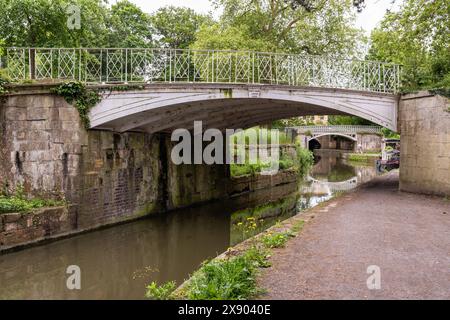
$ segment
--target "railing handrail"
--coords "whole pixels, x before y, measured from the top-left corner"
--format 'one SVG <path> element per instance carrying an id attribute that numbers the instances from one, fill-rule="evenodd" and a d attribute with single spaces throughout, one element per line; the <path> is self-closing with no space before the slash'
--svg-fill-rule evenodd
<path id="1" fill-rule="evenodd" d="M 344 58 L 337 56 L 329 55 L 331 54 L 322 55 L 307 53 L 294 53 L 278 52 L 274 52 L 251 50 L 219 49 L 198 49 L 174 48 L 152 47 L 28 47 L 14 46 L 12 47 L 6 47 L 6 50 L 23 49 L 30 50 L 154 50 L 177 51 L 206 52 L 215 51 L 213 52 L 236 53 L 248 53 L 277 55 L 310 57 L 325 58 L 333 59 L 343 61 L 366 62 L 385 65 L 396 66 L 401 66 L 403 65 L 395 63 L 377 60 L 357 59 L 351 58 Z"/>
<path id="2" fill-rule="evenodd" d="M 245 83 L 252 84 L 284 84 L 296 86 L 308 86 L 349 89 L 373 92 L 394 93 L 398 91 L 400 84 L 400 65 L 386 62 L 349 59 L 328 55 L 320 56 L 316 55 L 275 52 L 263 52 L 248 50 L 151 48 L 77 48 L 10 47 L 6 49 L 6 66 L 9 74 L 13 81 L 20 81 L 31 79 L 75 80 L 87 83 L 167 82 Z"/>
<path id="3" fill-rule="evenodd" d="M 318 133 L 325 132 L 330 133 L 334 132 L 338 133 L 347 132 L 353 133 L 362 132 L 381 132 L 382 128 L 381 126 L 361 125 L 332 125 L 328 126 L 322 125 L 318 126 L 311 125 L 307 126 L 286 127 L 285 129 L 291 129 L 299 131 L 310 131 L 313 133 Z"/>

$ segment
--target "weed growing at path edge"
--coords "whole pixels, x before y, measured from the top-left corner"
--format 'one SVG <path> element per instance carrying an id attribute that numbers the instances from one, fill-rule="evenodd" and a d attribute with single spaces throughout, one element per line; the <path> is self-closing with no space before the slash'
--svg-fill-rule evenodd
<path id="1" fill-rule="evenodd" d="M 251 247 L 240 253 L 236 256 L 218 259 L 214 259 L 203 263 L 199 270 L 197 270 L 187 282 L 185 286 L 176 295 L 176 297 L 172 294 L 175 289 L 175 283 L 171 282 L 158 286 L 154 282 L 147 287 L 146 297 L 154 299 L 169 299 L 173 298 L 195 300 L 240 300 L 253 298 L 264 291 L 257 286 L 256 278 L 261 268 L 266 268 L 270 266 L 268 260 L 271 253 L 270 249 L 283 247 L 289 239 L 299 233 L 302 229 L 304 224 L 303 220 L 294 223 L 290 230 L 273 233 L 268 233 L 261 237 L 253 239 L 253 243 Z"/>

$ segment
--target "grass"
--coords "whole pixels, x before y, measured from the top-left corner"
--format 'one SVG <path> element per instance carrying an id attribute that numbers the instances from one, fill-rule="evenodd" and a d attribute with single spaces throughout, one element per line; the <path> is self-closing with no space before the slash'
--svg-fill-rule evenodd
<path id="1" fill-rule="evenodd" d="M 267 260 L 268 256 L 268 252 L 259 248 L 253 247 L 243 254 L 230 259 L 218 260 L 213 260 L 205 263 L 193 277 L 189 285 L 186 297 L 190 300 L 238 300 L 247 299 L 256 295 L 262 291 L 257 286 L 256 279 L 257 273 L 259 268 L 268 266 Z"/>
<path id="2" fill-rule="evenodd" d="M 253 164 L 231 164 L 230 167 L 231 176 L 234 177 L 249 176 L 247 175 L 253 176 L 260 173 L 263 169 L 268 168 L 269 168 L 271 164 L 258 162 L 259 163 Z"/>
<path id="3" fill-rule="evenodd" d="M 369 154 L 370 153 L 362 154 L 352 153 L 348 155 L 348 159 L 349 161 L 360 162 L 367 162 L 371 161 L 375 158 L 381 157 L 380 156 L 380 154 L 375 154 L 377 153 L 371 154 L 373 153 Z"/>
<path id="4" fill-rule="evenodd" d="M 289 239 L 296 236 L 303 229 L 304 221 L 300 220 L 295 222 L 290 229 L 276 232 L 269 232 L 262 236 L 252 239 L 251 246 L 235 255 L 211 260 L 203 263 L 199 270 L 194 273 L 187 283 L 185 287 L 178 292 L 176 296 L 173 296 L 173 283 L 164 284 L 158 287 L 154 282 L 147 287 L 147 297 L 157 299 L 169 299 L 173 298 L 195 300 L 238 300 L 251 299 L 264 292 L 257 284 L 257 276 L 262 268 L 270 267 L 269 258 L 271 254 L 271 249 L 284 247 Z"/>
<path id="5" fill-rule="evenodd" d="M 290 238 L 294 236 L 294 234 L 290 232 L 284 232 L 280 233 L 277 233 L 273 234 L 269 233 L 262 238 L 262 241 L 264 245 L 268 248 L 280 248 L 284 247 L 286 243 L 289 239 Z"/>

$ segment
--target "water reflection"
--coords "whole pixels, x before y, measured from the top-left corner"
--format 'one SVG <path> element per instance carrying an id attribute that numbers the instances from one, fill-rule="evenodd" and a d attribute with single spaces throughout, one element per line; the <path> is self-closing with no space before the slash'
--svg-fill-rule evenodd
<path id="1" fill-rule="evenodd" d="M 118 226 L 6 255 L 0 256 L 0 298 L 57 299 L 142 299 L 145 292 L 145 285 L 152 281 L 162 282 L 175 280 L 179 283 L 191 272 L 198 267 L 199 262 L 226 250 L 230 242 L 230 215 L 223 210 L 223 205 L 213 204 L 206 210 L 195 208 L 184 210 L 182 214 L 173 213 Z M 69 291 L 66 287 L 66 267 L 73 264 L 80 266 L 82 275 L 82 290 Z"/>
<path id="2" fill-rule="evenodd" d="M 224 251 L 231 245 L 236 244 L 282 220 L 331 198 L 344 187 L 353 187 L 376 176 L 375 168 L 349 165 L 333 157 L 322 157 L 314 167 L 306 180 L 300 183 L 289 184 L 248 194 L 223 201 L 164 214 L 63 240 L 13 253 L 0 256 L 0 299 L 143 299 L 145 292 L 145 286 L 154 280 L 160 283 L 172 280 L 180 283 L 206 259 L 211 258 Z M 81 269 L 81 291 L 69 291 L 66 287 L 66 268 L 70 265 L 78 265 Z M 255 224 L 254 228 L 247 228 L 249 224 Z"/>

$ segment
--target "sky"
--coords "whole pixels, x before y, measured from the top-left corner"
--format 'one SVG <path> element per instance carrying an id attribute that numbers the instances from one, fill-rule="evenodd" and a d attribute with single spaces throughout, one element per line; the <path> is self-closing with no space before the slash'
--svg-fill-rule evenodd
<path id="1" fill-rule="evenodd" d="M 366 7 L 363 12 L 358 14 L 356 24 L 356 26 L 363 28 L 369 36 L 371 31 L 383 17 L 387 9 L 394 9 L 398 8 L 402 0 L 396 0 L 394 5 L 392 5 L 392 0 L 366 0 Z M 206 14 L 212 12 L 214 17 L 218 17 L 220 14 L 220 10 L 216 10 L 209 0 L 129 0 L 139 6 L 146 12 L 151 13 L 157 10 L 158 8 L 170 5 L 179 6 L 183 6 L 191 8 L 197 12 Z M 112 4 L 117 0 L 113 0 Z"/>

